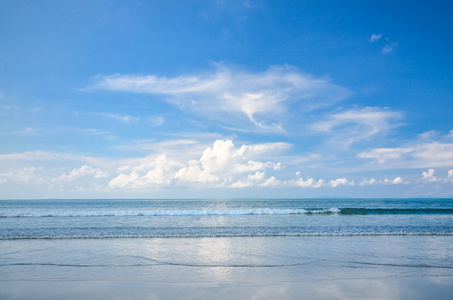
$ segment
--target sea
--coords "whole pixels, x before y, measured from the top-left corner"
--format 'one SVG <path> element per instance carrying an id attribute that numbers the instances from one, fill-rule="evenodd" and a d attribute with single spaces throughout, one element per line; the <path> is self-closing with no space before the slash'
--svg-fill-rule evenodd
<path id="1" fill-rule="evenodd" d="M 453 294 L 453 199 L 412 199 L 135 199 L 104 199 L 0 200 L 0 299 L 78 299 L 82 298 L 151 299 L 229 299 L 233 298 L 252 299 L 303 299 L 345 299 L 349 298 L 402 299 L 450 299 Z"/>

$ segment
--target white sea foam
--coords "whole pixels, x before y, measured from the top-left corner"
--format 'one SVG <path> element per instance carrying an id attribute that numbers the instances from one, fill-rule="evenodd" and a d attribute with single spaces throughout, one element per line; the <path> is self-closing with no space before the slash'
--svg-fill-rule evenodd
<path id="1" fill-rule="evenodd" d="M 340 213 L 341 210 L 337 208 L 323 209 L 280 209 L 263 208 L 259 209 L 241 209 L 219 210 L 146 210 L 134 211 L 130 210 L 122 211 L 57 211 L 10 213 L 0 213 L 0 217 L 27 217 L 31 218 L 46 217 L 114 217 L 137 216 L 186 216 L 231 215 L 291 215 L 314 214 L 331 214 Z"/>

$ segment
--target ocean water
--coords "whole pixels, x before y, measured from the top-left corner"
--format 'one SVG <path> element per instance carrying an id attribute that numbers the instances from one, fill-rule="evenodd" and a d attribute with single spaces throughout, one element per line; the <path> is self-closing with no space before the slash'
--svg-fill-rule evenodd
<path id="1" fill-rule="evenodd" d="M 283 200 L 273 200 L 34 200 L 0 201 L 0 240 L 25 239 L 117 238 L 222 237 L 332 236 L 379 235 L 453 235 L 453 199 L 387 199 L 379 200 L 361 199 Z"/>
<path id="2" fill-rule="evenodd" d="M 0 299 L 55 299 L 106 298 L 163 299 L 186 298 L 194 299 L 211 298 L 221 299 L 240 298 L 271 299 L 276 298 L 300 299 L 301 293 L 308 299 L 345 299 L 349 298 L 402 299 L 451 299 L 453 292 L 453 199 L 276 199 L 268 200 L 250 199 L 236 200 L 0 200 Z"/>

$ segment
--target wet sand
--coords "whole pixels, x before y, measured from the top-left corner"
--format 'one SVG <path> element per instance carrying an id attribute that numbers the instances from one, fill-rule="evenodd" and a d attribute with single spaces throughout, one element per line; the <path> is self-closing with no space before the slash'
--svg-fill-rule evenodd
<path id="1" fill-rule="evenodd" d="M 356 236 L 352 237 L 331 237 L 189 238 L 140 239 L 20 240 L 0 241 L 0 299 L 450 299 L 453 294 L 453 255 L 450 250 L 453 240 L 452 236 Z"/>

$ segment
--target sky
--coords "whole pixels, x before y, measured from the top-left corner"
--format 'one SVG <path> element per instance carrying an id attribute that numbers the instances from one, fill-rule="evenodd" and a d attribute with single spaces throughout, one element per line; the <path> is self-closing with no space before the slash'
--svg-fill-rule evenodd
<path id="1" fill-rule="evenodd" d="M 48 198 L 266 198 L 361 197 L 378 198 L 453 197 L 453 3 L 449 1 L 282 1 L 248 0 L 126 1 L 104 0 L 56 1 L 0 0 L 0 199 Z"/>

